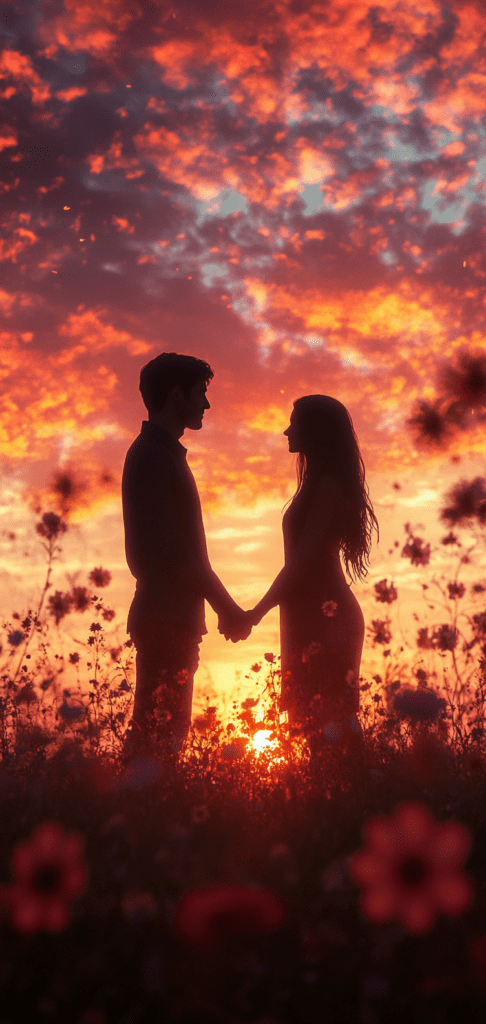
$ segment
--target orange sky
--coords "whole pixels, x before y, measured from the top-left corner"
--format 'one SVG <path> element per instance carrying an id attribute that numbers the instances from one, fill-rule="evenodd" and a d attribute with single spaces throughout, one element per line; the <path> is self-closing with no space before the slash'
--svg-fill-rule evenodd
<path id="1" fill-rule="evenodd" d="M 25 497 L 29 489 L 45 490 L 57 469 L 73 471 L 82 489 L 55 583 L 66 586 L 65 573 L 80 572 L 79 583 L 96 564 L 111 569 L 113 580 L 107 599 L 117 608 L 121 636 L 134 585 L 124 559 L 120 480 L 125 453 L 146 415 L 138 390 L 139 369 L 160 350 L 185 352 L 207 360 L 216 373 L 207 393 L 211 407 L 200 432 L 187 431 L 182 440 L 199 487 L 213 566 L 243 608 L 257 602 L 282 566 L 281 513 L 297 482 L 283 433 L 295 398 L 308 393 L 332 394 L 348 407 L 358 436 L 381 537 L 373 542 L 368 579 L 354 588 L 368 622 L 390 610 L 375 600 L 373 584 L 387 577 L 399 588 L 401 621 L 411 623 L 426 575 L 399 556 L 406 539 L 403 523 L 423 523 L 426 539 L 437 545 L 445 532 L 436 517 L 445 490 L 460 477 L 481 475 L 484 434 L 480 418 L 471 418 L 441 452 L 421 444 L 406 422 L 420 400 L 435 401 L 444 366 L 457 367 L 464 352 L 481 356 L 485 347 L 485 125 L 486 62 L 484 4 L 392 1 L 380 6 L 362 0 L 312 3 L 299 0 L 163 3 L 69 0 L 54 5 L 46 0 L 34 9 L 18 2 L 5 3 L 1 68 L 1 371 L 2 377 L 0 530 L 2 613 L 27 607 L 41 580 L 42 562 Z M 266 651 L 278 652 L 278 609 L 268 614 L 245 644 L 228 644 L 217 632 L 216 616 L 207 605 L 208 635 L 201 646 L 200 693 L 209 672 L 220 690 Z M 426 572 L 444 570 L 441 550 Z"/>

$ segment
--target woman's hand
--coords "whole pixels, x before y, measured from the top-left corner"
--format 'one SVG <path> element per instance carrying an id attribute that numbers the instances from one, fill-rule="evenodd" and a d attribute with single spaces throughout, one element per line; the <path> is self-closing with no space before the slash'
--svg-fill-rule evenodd
<path id="1" fill-rule="evenodd" d="M 253 623 L 249 612 L 238 607 L 237 613 L 229 616 L 220 615 L 218 623 L 219 632 L 223 634 L 227 640 L 230 639 L 235 643 L 241 640 L 247 639 L 251 632 Z"/>
<path id="2" fill-rule="evenodd" d="M 247 613 L 249 620 L 252 624 L 252 626 L 258 625 L 265 614 L 260 608 L 258 603 L 254 608 L 249 610 Z"/>

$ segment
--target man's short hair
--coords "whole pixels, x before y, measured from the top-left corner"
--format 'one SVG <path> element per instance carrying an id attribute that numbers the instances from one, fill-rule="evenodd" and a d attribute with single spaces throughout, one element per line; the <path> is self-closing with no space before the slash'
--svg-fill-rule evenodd
<path id="1" fill-rule="evenodd" d="M 185 398 L 189 399 L 189 393 L 193 386 L 203 379 L 208 383 L 214 377 L 214 372 L 207 362 L 189 355 L 165 352 L 160 354 L 143 367 L 140 374 L 140 383 L 139 387 L 142 397 L 149 414 L 154 414 L 162 409 L 173 387 L 178 385 L 182 388 Z"/>

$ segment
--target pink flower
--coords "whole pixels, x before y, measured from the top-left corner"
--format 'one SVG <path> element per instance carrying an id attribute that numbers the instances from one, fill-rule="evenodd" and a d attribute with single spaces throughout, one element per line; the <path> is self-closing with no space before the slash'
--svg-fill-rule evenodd
<path id="1" fill-rule="evenodd" d="M 439 912 L 449 915 L 461 914 L 468 908 L 473 897 L 472 883 L 460 870 L 470 850 L 472 839 L 469 830 L 459 822 L 436 823 L 425 806 L 412 800 L 400 803 L 389 818 L 380 816 L 367 823 L 363 832 L 368 845 L 347 859 L 353 880 L 363 887 L 359 910 L 372 922 L 383 923 L 393 918 L 399 919 L 405 930 L 412 934 L 424 934 L 431 929 Z"/>
<path id="2" fill-rule="evenodd" d="M 268 888 L 257 888 L 244 884 L 224 884 L 211 886 L 186 893 L 177 906 L 173 926 L 180 936 L 198 945 L 212 945 L 229 941 L 234 938 L 251 936 L 263 932 L 273 931 L 281 925 L 286 915 L 283 905 L 278 897 Z"/>
<path id="3" fill-rule="evenodd" d="M 41 930 L 59 932 L 65 929 L 69 922 L 70 900 L 85 891 L 87 880 L 87 870 L 82 858 L 83 837 L 77 833 L 64 833 L 61 827 L 52 821 L 46 821 L 37 828 L 30 839 L 17 844 L 12 854 L 11 863 L 14 881 L 11 886 L 3 886 L 1 896 L 9 905 L 11 922 L 15 930 L 28 934 Z"/>

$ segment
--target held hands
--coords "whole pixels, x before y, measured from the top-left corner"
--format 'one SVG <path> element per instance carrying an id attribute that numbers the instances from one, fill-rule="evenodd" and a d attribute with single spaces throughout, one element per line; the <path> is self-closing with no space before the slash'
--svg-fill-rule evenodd
<path id="1" fill-rule="evenodd" d="M 231 616 L 219 615 L 218 628 L 219 632 L 223 634 L 227 640 L 230 639 L 233 643 L 247 639 L 251 632 L 253 625 L 255 625 L 261 620 L 255 614 L 255 609 L 245 611 L 237 606 L 234 612 Z"/>

